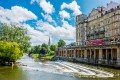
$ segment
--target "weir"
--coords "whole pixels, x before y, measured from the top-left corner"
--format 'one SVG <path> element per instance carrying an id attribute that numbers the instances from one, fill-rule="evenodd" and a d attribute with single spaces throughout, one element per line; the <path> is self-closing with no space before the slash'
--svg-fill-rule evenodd
<path id="1" fill-rule="evenodd" d="M 80 75 L 76 77 L 82 76 L 86 76 L 90 77 L 88 76 L 101 77 L 99 78 L 104 77 L 113 77 L 114 75 L 114 74 L 107 72 L 95 69 L 94 69 L 80 65 L 78 65 L 73 63 L 62 61 L 64 62 L 56 62 L 58 61 L 54 62 L 48 62 L 44 63 L 40 62 L 39 63 L 34 61 L 34 60 L 30 58 L 26 55 L 27 56 L 24 56 L 22 60 L 18 61 L 21 62 L 23 62 L 21 63 L 28 65 L 26 66 L 19 66 L 21 67 L 25 70 L 29 70 L 28 71 L 30 70 L 43 72 L 47 73 L 58 74 L 69 76 L 73 75 L 71 76 L 77 76 L 74 74 Z"/>

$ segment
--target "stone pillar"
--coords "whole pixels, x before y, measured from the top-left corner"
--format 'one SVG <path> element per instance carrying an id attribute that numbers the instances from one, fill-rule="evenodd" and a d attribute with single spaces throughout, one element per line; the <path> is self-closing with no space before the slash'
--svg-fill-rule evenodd
<path id="1" fill-rule="evenodd" d="M 105 59 L 107 65 L 108 63 L 108 49 L 106 49 L 106 61 Z"/>
<path id="2" fill-rule="evenodd" d="M 72 50 L 70 48 L 70 59 L 72 56 Z"/>
<path id="3" fill-rule="evenodd" d="M 119 65 L 120 67 L 120 48 L 118 46 L 117 51 L 117 65 Z"/>
<path id="4" fill-rule="evenodd" d="M 74 49 L 74 53 L 73 57 L 75 60 L 76 56 L 76 49 Z"/>
<path id="5" fill-rule="evenodd" d="M 96 58 L 96 50 L 94 48 L 94 61 Z"/>
<path id="6" fill-rule="evenodd" d="M 80 56 L 80 60 L 81 58 L 81 48 L 79 54 Z"/>
<path id="7" fill-rule="evenodd" d="M 90 50 L 90 60 L 91 58 L 91 48 Z"/>
<path id="8" fill-rule="evenodd" d="M 76 48 L 75 58 L 76 57 L 77 59 L 77 52 L 78 52 Z"/>
<path id="9" fill-rule="evenodd" d="M 61 51 L 61 58 L 62 56 L 62 49 Z"/>
<path id="10" fill-rule="evenodd" d="M 60 52 L 59 56 L 61 57 L 61 49 Z"/>
<path id="11" fill-rule="evenodd" d="M 71 48 L 71 58 L 73 58 L 73 50 Z"/>
<path id="12" fill-rule="evenodd" d="M 101 64 L 102 62 L 103 57 L 102 56 L 103 52 L 102 54 L 102 49 L 99 49 L 99 59 L 98 63 Z"/>
<path id="13" fill-rule="evenodd" d="M 113 49 L 111 47 L 111 61 L 113 64 Z"/>
<path id="14" fill-rule="evenodd" d="M 69 56 L 71 59 L 71 48 L 69 51 Z"/>
<path id="15" fill-rule="evenodd" d="M 73 58 L 73 50 L 71 48 L 71 58 Z"/>
<path id="16" fill-rule="evenodd" d="M 68 53 L 70 59 L 70 50 L 68 50 Z"/>
<path id="17" fill-rule="evenodd" d="M 58 55 L 60 58 L 60 53 L 61 53 L 59 49 L 59 55 Z"/>
<path id="18" fill-rule="evenodd" d="M 67 49 L 65 49 L 64 53 L 65 59 L 67 57 L 66 52 Z"/>
<path id="19" fill-rule="evenodd" d="M 69 58 L 69 50 L 67 48 L 67 58 Z"/>
<path id="20" fill-rule="evenodd" d="M 74 50 L 75 49 L 72 50 L 73 58 L 75 58 L 74 53 L 75 53 Z"/>
<path id="21" fill-rule="evenodd" d="M 84 53 L 84 59 L 86 62 L 87 58 L 87 50 L 85 48 Z"/>
<path id="22" fill-rule="evenodd" d="M 71 56 L 71 50 L 69 50 L 69 59 Z"/>
<path id="23" fill-rule="evenodd" d="M 82 58 L 82 52 L 80 48 L 80 58 Z"/>
<path id="24" fill-rule="evenodd" d="M 66 48 L 66 56 L 68 59 L 68 50 Z"/>
<path id="25" fill-rule="evenodd" d="M 78 59 L 80 57 L 79 54 L 80 52 L 78 48 Z"/>
<path id="26" fill-rule="evenodd" d="M 98 62 L 97 61 L 96 58 L 96 54 L 99 54 L 97 53 L 96 53 L 96 49 L 94 49 L 94 63 Z"/>

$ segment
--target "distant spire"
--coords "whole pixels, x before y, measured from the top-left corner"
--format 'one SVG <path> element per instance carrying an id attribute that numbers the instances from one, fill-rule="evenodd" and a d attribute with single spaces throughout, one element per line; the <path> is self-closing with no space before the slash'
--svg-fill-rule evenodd
<path id="1" fill-rule="evenodd" d="M 50 35 L 49 37 L 48 46 L 50 47 L 51 46 Z"/>

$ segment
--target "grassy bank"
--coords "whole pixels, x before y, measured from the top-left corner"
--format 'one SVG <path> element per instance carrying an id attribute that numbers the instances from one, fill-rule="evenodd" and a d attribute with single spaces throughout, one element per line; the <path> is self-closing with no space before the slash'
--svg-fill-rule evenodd
<path id="1" fill-rule="evenodd" d="M 49 55 L 44 55 L 39 57 L 39 54 L 31 54 L 31 57 L 35 59 L 36 61 L 45 62 L 50 61 L 54 56 L 55 55 L 51 55 L 47 54 Z"/>

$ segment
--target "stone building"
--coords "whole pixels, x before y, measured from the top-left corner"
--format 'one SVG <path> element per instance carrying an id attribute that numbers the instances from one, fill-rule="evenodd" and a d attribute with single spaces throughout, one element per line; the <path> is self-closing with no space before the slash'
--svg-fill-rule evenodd
<path id="1" fill-rule="evenodd" d="M 58 48 L 56 52 L 56 57 L 63 59 L 71 60 L 75 60 L 81 62 L 104 65 L 120 67 L 120 4 L 110 1 L 112 2 L 108 3 L 106 7 L 100 6 L 102 7 L 97 7 L 97 8 L 92 10 L 88 16 L 87 16 L 84 14 L 83 14 L 76 16 L 76 40 L 77 46 L 71 47 L 70 46 L 68 47 Z"/>

